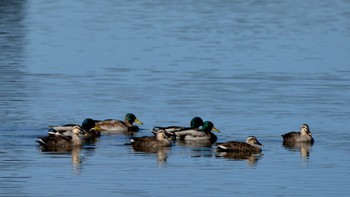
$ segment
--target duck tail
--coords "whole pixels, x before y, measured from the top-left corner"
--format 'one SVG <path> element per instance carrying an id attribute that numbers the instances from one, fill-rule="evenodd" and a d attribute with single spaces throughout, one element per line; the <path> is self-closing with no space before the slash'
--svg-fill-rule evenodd
<path id="1" fill-rule="evenodd" d="M 217 148 L 223 150 L 227 150 L 227 147 L 224 146 L 220 144 L 217 144 Z"/>
<path id="2" fill-rule="evenodd" d="M 47 144 L 40 138 L 37 138 L 36 142 L 40 143 L 39 144 L 44 146 L 45 145 Z"/>

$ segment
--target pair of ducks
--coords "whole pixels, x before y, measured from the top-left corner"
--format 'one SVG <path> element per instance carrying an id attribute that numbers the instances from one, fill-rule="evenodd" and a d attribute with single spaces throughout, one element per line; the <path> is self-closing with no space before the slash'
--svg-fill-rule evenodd
<path id="1" fill-rule="evenodd" d="M 49 151 L 59 151 L 61 150 L 70 151 L 73 147 L 82 145 L 82 140 L 79 135 L 82 135 L 83 141 L 87 141 L 93 139 L 100 136 L 102 132 L 121 132 L 130 133 L 135 132 L 139 129 L 137 125 L 133 125 L 134 122 L 138 124 L 144 124 L 138 120 L 134 114 L 129 113 L 125 115 L 124 121 L 111 119 L 103 120 L 95 120 L 88 118 L 83 121 L 81 126 L 77 124 L 69 124 L 57 126 L 48 126 L 51 128 L 48 132 L 49 135 L 44 137 L 40 137 L 36 140 L 42 148 L 42 150 Z"/>
<path id="2" fill-rule="evenodd" d="M 263 146 L 257 139 L 257 138 L 253 136 L 249 136 L 248 138 L 247 136 L 246 142 L 239 142 L 231 141 L 223 143 L 217 143 L 218 147 L 218 151 L 227 152 L 248 153 L 254 154 L 261 153 L 261 146 Z M 300 127 L 300 132 L 292 131 L 294 132 L 289 132 L 285 134 L 281 135 L 283 139 L 283 144 L 286 145 L 290 145 L 298 143 L 309 143 L 313 144 L 314 140 L 307 124 L 302 124 L 301 129 Z"/>

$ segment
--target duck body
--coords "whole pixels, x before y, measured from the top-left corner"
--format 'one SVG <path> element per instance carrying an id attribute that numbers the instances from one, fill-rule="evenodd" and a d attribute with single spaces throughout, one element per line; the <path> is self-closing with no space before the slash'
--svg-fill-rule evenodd
<path id="1" fill-rule="evenodd" d="M 140 129 L 139 128 L 137 125 L 133 125 L 134 122 L 142 125 L 143 123 L 137 119 L 135 115 L 128 113 L 130 114 L 126 114 L 124 121 L 118 120 L 109 119 L 101 121 L 96 121 L 96 125 L 98 125 L 102 132 L 109 132 L 113 133 L 113 132 L 117 133 L 122 132 L 128 132 L 133 133 L 131 132 L 136 132 Z"/>
<path id="2" fill-rule="evenodd" d="M 230 141 L 222 143 L 217 143 L 217 150 L 220 152 L 231 152 L 247 154 L 257 154 L 261 153 L 261 148 L 262 144 L 253 136 L 248 136 L 245 142 Z"/>
<path id="3" fill-rule="evenodd" d="M 64 124 L 66 125 L 53 126 L 49 126 L 50 130 L 49 128 L 48 134 L 51 135 L 58 135 L 71 136 L 72 134 L 72 130 L 74 126 L 80 126 L 77 124 Z"/>
<path id="4" fill-rule="evenodd" d="M 154 127 L 153 130 L 154 133 L 158 130 L 162 129 L 163 130 L 168 133 L 172 133 L 178 131 L 188 129 L 199 129 L 199 127 L 203 126 L 204 122 L 203 121 L 200 117 L 193 117 L 190 123 L 190 127 L 180 126 L 175 126 L 159 127 Z"/>
<path id="5" fill-rule="evenodd" d="M 216 142 L 217 140 L 217 136 L 211 132 L 212 130 L 217 132 L 221 132 L 219 130 L 215 128 L 212 122 L 208 121 L 206 121 L 201 129 L 197 128 L 192 128 L 184 129 L 177 131 L 173 132 L 173 133 L 179 141 L 180 140 L 191 142 L 210 142 L 211 144 Z"/>
<path id="6" fill-rule="evenodd" d="M 75 147 L 82 146 L 82 141 L 79 136 L 79 132 L 80 133 L 84 132 L 82 130 L 79 126 L 74 126 L 72 129 L 72 136 L 56 135 L 51 135 L 44 137 L 40 137 L 36 140 L 42 148 L 42 150 L 47 151 L 68 151 L 72 150 L 72 147 Z"/>
<path id="7" fill-rule="evenodd" d="M 295 143 L 314 143 L 314 138 L 313 140 L 312 134 L 309 129 L 309 127 L 307 124 L 303 124 L 300 129 L 300 132 L 293 131 L 285 134 L 281 135 L 283 139 L 283 143 L 288 143 L 286 144 Z"/>
<path id="8" fill-rule="evenodd" d="M 51 135 L 57 135 L 72 136 L 72 131 L 74 126 L 81 126 L 77 124 L 64 124 L 66 125 L 50 126 L 49 125 L 50 130 L 49 128 L 48 134 Z M 95 120 L 94 120 L 90 118 L 86 118 L 82 123 L 81 127 L 84 132 L 88 132 L 90 130 L 95 127 Z"/>
<path id="9" fill-rule="evenodd" d="M 131 144 L 135 149 L 153 149 L 163 147 L 169 147 L 172 145 L 170 140 L 169 140 L 165 131 L 163 130 L 159 130 L 158 132 L 157 130 L 156 136 L 150 136 L 136 137 L 130 138 Z"/>

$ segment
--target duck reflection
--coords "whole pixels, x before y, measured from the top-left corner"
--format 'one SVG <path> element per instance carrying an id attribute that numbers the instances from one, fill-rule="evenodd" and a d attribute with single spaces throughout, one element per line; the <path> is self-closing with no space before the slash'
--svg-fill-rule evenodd
<path id="1" fill-rule="evenodd" d="M 137 146 L 133 146 L 133 150 L 137 152 L 142 152 L 148 154 L 146 153 L 152 154 L 156 154 L 157 162 L 157 163 L 159 166 L 163 166 L 167 161 L 167 158 L 170 151 L 170 147 L 151 147 Z"/>
<path id="2" fill-rule="evenodd" d="M 256 166 L 257 162 L 262 158 L 263 154 L 250 154 L 234 152 L 217 152 L 216 155 L 218 157 L 220 157 L 232 160 L 246 160 L 249 166 Z"/>
<path id="3" fill-rule="evenodd" d="M 81 151 L 81 147 L 73 147 L 71 152 L 72 162 L 72 167 L 75 174 L 80 174 L 81 170 L 82 157 L 80 155 Z"/>
<path id="4" fill-rule="evenodd" d="M 41 147 L 40 151 L 46 154 L 55 155 L 55 159 L 58 155 L 66 156 L 64 155 L 71 155 L 71 162 L 72 168 L 75 174 L 80 174 L 81 170 L 81 166 L 83 159 L 83 158 L 81 155 L 81 153 L 82 147 L 78 146 L 75 146 L 68 150 L 66 149 L 62 149 L 48 150 Z"/>
<path id="5" fill-rule="evenodd" d="M 313 145 L 313 143 L 301 142 L 283 142 L 283 146 L 288 150 L 294 152 L 296 152 L 300 151 L 300 154 L 302 158 L 307 159 L 311 156 L 310 155 L 311 148 Z"/>
<path id="6" fill-rule="evenodd" d="M 212 145 L 212 142 L 208 141 L 185 141 L 177 140 L 179 141 L 175 141 L 175 143 L 176 145 L 188 147 L 193 148 L 209 147 L 213 146 Z"/>

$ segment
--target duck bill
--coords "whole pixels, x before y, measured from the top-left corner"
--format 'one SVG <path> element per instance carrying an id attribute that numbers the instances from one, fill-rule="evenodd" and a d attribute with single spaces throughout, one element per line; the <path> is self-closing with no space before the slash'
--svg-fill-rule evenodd
<path id="1" fill-rule="evenodd" d="M 97 131 L 102 131 L 103 129 L 98 125 L 94 125 L 96 126 L 92 128 L 95 129 Z"/>
<path id="2" fill-rule="evenodd" d="M 218 130 L 218 129 L 214 127 L 213 126 L 212 131 L 219 132 L 220 134 L 220 130 Z"/>
<path id="3" fill-rule="evenodd" d="M 143 124 L 141 121 L 136 118 L 135 120 L 135 124 L 136 123 L 140 125 L 144 125 Z"/>
<path id="4" fill-rule="evenodd" d="M 256 141 L 256 145 L 263 146 L 265 145 L 262 144 L 258 141 Z"/>

